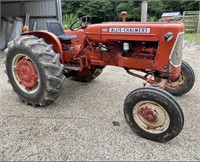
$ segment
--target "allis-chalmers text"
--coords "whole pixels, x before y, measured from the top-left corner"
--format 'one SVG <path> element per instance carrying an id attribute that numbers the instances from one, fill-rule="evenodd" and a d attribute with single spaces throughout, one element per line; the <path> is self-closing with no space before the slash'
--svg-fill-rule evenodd
<path id="1" fill-rule="evenodd" d="M 150 33 L 151 31 L 151 29 L 149 28 L 109 28 L 109 32 L 117 32 L 132 33 Z"/>

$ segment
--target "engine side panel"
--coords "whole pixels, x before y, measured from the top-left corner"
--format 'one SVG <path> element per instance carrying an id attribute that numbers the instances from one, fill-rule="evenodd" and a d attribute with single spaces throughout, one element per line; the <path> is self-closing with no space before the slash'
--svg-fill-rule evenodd
<path id="1" fill-rule="evenodd" d="M 184 27 L 182 23 L 141 23 L 129 22 L 123 23 L 120 22 L 116 23 L 105 23 L 99 24 L 89 25 L 85 31 L 88 39 L 93 42 L 99 44 L 99 43 L 105 45 L 109 52 L 110 48 L 114 49 L 112 51 L 118 55 L 118 59 L 111 57 L 109 59 L 115 59 L 115 61 L 110 61 L 115 63 L 117 59 L 118 61 L 118 66 L 124 66 L 132 68 L 142 69 L 146 69 L 151 68 L 149 69 L 163 70 L 168 68 L 170 54 L 176 41 L 178 34 L 184 31 Z M 165 40 L 165 35 L 169 32 L 173 32 L 173 38 L 170 42 Z M 129 47 L 127 51 L 124 51 L 124 43 L 127 43 Z M 104 51 L 102 55 L 106 55 Z"/>

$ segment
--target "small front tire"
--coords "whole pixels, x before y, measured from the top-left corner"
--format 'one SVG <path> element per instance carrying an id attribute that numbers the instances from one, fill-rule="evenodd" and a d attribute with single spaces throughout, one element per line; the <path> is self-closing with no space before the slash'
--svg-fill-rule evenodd
<path id="1" fill-rule="evenodd" d="M 166 142 L 172 139 L 178 135 L 181 131 L 183 127 L 184 121 L 184 117 L 182 111 L 180 107 L 172 95 L 161 89 L 156 88 L 152 87 L 143 87 L 145 88 L 140 88 L 133 91 L 126 97 L 124 104 L 124 112 L 125 118 L 127 122 L 133 131 L 140 136 L 147 139 L 158 142 Z"/>
<path id="2" fill-rule="evenodd" d="M 183 60 L 181 67 L 181 72 L 179 77 L 178 80 L 174 81 L 175 82 L 169 81 L 167 84 L 165 88 L 166 91 L 175 96 L 180 96 L 185 94 L 191 90 L 194 85 L 195 81 L 195 76 L 194 72 L 192 68 L 189 64 L 184 61 Z"/>

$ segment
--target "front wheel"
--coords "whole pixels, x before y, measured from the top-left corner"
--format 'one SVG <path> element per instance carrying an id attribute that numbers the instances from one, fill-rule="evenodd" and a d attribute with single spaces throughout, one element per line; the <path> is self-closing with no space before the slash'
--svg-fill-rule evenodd
<path id="1" fill-rule="evenodd" d="M 161 89 L 150 87 L 143 87 L 145 88 L 140 88 L 133 91 L 126 97 L 124 105 L 124 112 L 125 118 L 127 122 L 134 132 L 140 136 L 147 139 L 158 142 L 166 142 L 172 139 L 178 135 L 181 131 L 183 127 L 184 121 L 184 117 L 181 109 L 179 105 L 176 101 L 173 96 Z"/>
<path id="2" fill-rule="evenodd" d="M 181 72 L 179 78 L 175 81 L 174 82 L 170 81 L 167 84 L 165 88 L 165 90 L 169 92 L 171 94 L 175 96 L 180 96 L 184 94 L 185 94 L 191 90 L 194 85 L 195 81 L 195 76 L 194 72 L 192 68 L 189 64 L 184 61 L 183 60 L 181 67 Z"/>

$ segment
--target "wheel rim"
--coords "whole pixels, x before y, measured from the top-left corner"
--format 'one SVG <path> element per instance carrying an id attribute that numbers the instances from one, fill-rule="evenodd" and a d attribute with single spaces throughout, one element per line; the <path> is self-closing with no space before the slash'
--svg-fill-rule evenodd
<path id="1" fill-rule="evenodd" d="M 35 93 L 38 89 L 40 85 L 39 75 L 38 70 L 31 58 L 27 56 L 24 54 L 18 53 L 14 58 L 12 62 L 12 73 L 15 81 L 18 86 L 22 91 L 26 93 L 31 94 Z"/>
<path id="2" fill-rule="evenodd" d="M 158 134 L 163 132 L 167 130 L 169 126 L 170 122 L 170 119 L 168 114 L 166 110 L 160 105 L 159 104 L 152 101 L 141 101 L 134 106 L 133 111 L 133 118 L 139 127 L 144 130 L 150 133 Z"/>
<path id="3" fill-rule="evenodd" d="M 170 88 L 171 89 L 179 89 L 179 88 L 184 86 L 185 84 L 186 79 L 184 74 L 185 73 L 181 72 L 179 78 L 175 81 L 174 82 L 170 81 L 167 83 L 166 87 Z"/>

